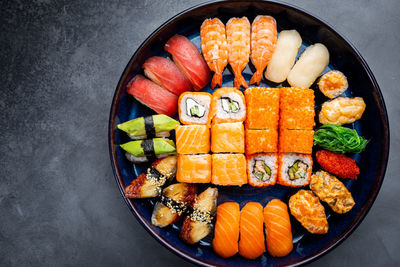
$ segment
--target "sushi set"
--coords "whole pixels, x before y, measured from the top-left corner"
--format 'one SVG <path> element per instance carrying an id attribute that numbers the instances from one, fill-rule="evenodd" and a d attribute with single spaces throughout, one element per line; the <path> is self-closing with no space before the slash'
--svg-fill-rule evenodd
<path id="1" fill-rule="evenodd" d="M 120 185 L 126 200 L 144 206 L 148 229 L 174 236 L 174 245 L 194 254 L 197 249 L 204 249 L 214 260 L 210 265 L 251 264 L 269 265 L 273 263 L 282 265 L 298 263 L 302 260 L 288 261 L 295 257 L 302 257 L 299 248 L 303 238 L 310 236 L 315 240 L 330 233 L 331 225 L 352 215 L 361 199 L 352 195 L 352 188 L 364 180 L 360 165 L 360 156 L 376 141 L 360 134 L 354 124 L 364 120 L 364 114 L 369 107 L 363 97 L 347 92 L 353 81 L 339 69 L 333 69 L 330 64 L 330 49 L 321 41 L 304 46 L 302 35 L 295 29 L 280 29 L 280 19 L 265 13 L 251 17 L 206 17 L 198 29 L 199 40 L 183 34 L 175 34 L 166 39 L 163 47 L 165 54 L 147 57 L 141 65 L 142 70 L 127 81 L 124 88 L 131 98 L 123 102 L 132 101 L 146 111 L 144 115 L 131 114 L 128 119 L 116 124 L 114 130 L 121 136 L 113 148 L 122 156 L 117 159 L 127 166 L 133 163 L 133 171 L 124 173 L 128 180 Z M 208 261 L 192 261 L 203 265 Z M 248 65 L 253 71 L 248 76 Z"/>

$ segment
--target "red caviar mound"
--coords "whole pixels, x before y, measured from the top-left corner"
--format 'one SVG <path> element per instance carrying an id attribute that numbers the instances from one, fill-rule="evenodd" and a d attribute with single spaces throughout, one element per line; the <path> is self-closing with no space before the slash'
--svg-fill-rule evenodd
<path id="1" fill-rule="evenodd" d="M 331 173 L 338 176 L 338 177 L 343 178 L 357 179 L 357 175 L 361 172 L 360 171 L 356 163 L 353 159 L 343 155 L 325 150 L 321 150 L 316 153 L 316 157 L 317 161 L 321 166 L 322 168 Z"/>

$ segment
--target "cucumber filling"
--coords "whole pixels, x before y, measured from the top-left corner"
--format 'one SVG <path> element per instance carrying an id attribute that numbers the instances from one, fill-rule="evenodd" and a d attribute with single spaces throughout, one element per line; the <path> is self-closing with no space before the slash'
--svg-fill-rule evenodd
<path id="1" fill-rule="evenodd" d="M 288 173 L 289 177 L 290 180 L 303 179 L 305 178 L 307 172 L 308 166 L 307 164 L 300 160 L 296 160 L 294 164 L 293 165 L 289 167 Z"/>
<path id="2" fill-rule="evenodd" d="M 254 164 L 253 171 L 253 175 L 258 179 L 261 181 L 265 181 L 270 179 L 271 177 L 271 170 L 263 160 L 256 160 Z"/>
<path id="3" fill-rule="evenodd" d="M 228 113 L 235 113 L 239 111 L 240 107 L 238 102 L 233 100 L 228 97 L 221 97 L 221 101 L 223 110 L 227 112 Z"/>
<path id="4" fill-rule="evenodd" d="M 194 100 L 190 98 L 187 98 L 186 102 L 186 106 L 187 114 L 188 116 L 200 118 L 204 116 L 205 112 L 205 107 Z"/>

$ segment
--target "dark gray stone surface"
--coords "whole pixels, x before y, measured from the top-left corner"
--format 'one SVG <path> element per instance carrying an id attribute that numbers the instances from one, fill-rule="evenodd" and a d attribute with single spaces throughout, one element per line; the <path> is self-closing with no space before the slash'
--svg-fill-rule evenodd
<path id="1" fill-rule="evenodd" d="M 21 1 L 1 1 L 0 6 L 0 183 L 0 266 L 51 266 L 66 265 L 89 266 L 131 265 L 140 266 L 174 266 L 187 264 L 151 238 L 139 224 L 124 203 L 115 183 L 109 160 L 107 142 L 107 125 L 110 105 L 116 84 L 127 62 L 140 43 L 165 20 L 200 1 L 125 1 Z M 400 169 L 400 128 L 398 122 L 400 115 L 400 92 L 399 88 L 400 42 L 400 2 L 396 0 L 384 1 L 330 1 L 309 0 L 295 1 L 297 5 L 324 19 L 353 43 L 368 63 L 381 87 L 387 105 L 391 126 L 391 155 L 385 181 L 375 204 L 359 228 L 339 247 L 311 265 L 338 266 L 394 266 L 400 264 L 400 208 L 398 198 L 400 187 L 398 176 Z"/>

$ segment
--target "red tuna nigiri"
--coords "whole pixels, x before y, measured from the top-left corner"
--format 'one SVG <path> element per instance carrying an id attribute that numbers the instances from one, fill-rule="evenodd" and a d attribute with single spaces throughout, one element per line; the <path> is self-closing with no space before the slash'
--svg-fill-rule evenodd
<path id="1" fill-rule="evenodd" d="M 281 201 L 277 199 L 273 199 L 268 203 L 264 209 L 265 231 L 266 232 L 267 248 L 270 255 L 274 257 L 282 257 L 288 255 L 292 251 L 293 247 L 293 241 L 292 237 L 291 226 L 287 205 Z"/>
<path id="2" fill-rule="evenodd" d="M 157 84 L 163 87 L 172 93 L 178 96 L 183 92 L 188 91 L 192 89 L 192 85 L 190 81 L 186 77 L 178 68 L 174 63 L 166 58 L 155 56 L 146 60 L 142 67 L 144 70 L 144 74 L 151 80 Z"/>
<path id="3" fill-rule="evenodd" d="M 170 116 L 174 116 L 177 112 L 177 107 L 178 97 L 155 83 L 147 79 L 141 75 L 137 75 L 127 84 L 127 92 L 135 97 L 138 101 L 154 110 L 155 111 L 160 114 L 164 114 Z"/>
<path id="4" fill-rule="evenodd" d="M 248 259 L 255 259 L 262 255 L 265 250 L 265 245 L 263 227 L 264 223 L 263 208 L 260 203 L 253 202 L 249 202 L 242 208 L 240 216 L 240 231 L 239 250 L 239 254 L 244 257 Z"/>
<path id="5" fill-rule="evenodd" d="M 191 82 L 193 84 L 194 90 L 198 91 L 206 86 L 209 82 L 211 78 L 210 71 L 204 59 L 197 48 L 195 46 L 189 39 L 183 36 L 179 35 L 175 35 L 169 39 L 164 48 L 167 52 L 171 54 L 174 62 L 177 66 L 186 76 Z"/>

